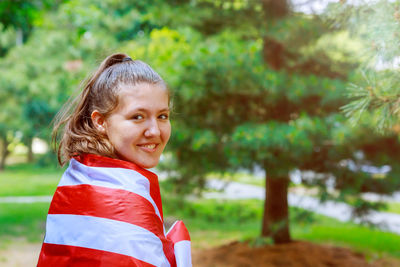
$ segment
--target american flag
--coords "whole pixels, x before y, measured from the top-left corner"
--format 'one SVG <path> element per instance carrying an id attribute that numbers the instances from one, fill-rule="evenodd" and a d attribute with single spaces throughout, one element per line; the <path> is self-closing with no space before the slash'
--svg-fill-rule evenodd
<path id="1" fill-rule="evenodd" d="M 129 162 L 90 154 L 86 154 L 72 159 L 60 182 L 54 195 L 50 206 L 46 224 L 46 232 L 37 267 L 58 266 L 132 266 L 191 267 L 191 253 L 189 233 L 182 221 L 177 221 L 167 233 L 163 224 L 163 212 L 158 177 L 153 173 Z"/>

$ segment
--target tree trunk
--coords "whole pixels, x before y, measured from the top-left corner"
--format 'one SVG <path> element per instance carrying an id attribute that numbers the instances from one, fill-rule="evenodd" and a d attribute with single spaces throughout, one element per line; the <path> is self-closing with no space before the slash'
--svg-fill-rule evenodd
<path id="1" fill-rule="evenodd" d="M 262 231 L 262 236 L 268 236 L 273 238 L 275 244 L 287 243 L 291 241 L 289 230 L 288 209 L 288 201 L 287 197 L 289 180 L 288 176 L 282 177 L 271 175 L 266 174 L 266 196 L 265 198 L 264 209 Z"/>
<path id="2" fill-rule="evenodd" d="M 279 174 L 273 174 L 270 169 L 265 166 L 263 167 L 269 171 L 266 175 L 266 193 L 264 209 L 262 232 L 262 236 L 268 236 L 273 238 L 275 244 L 283 243 L 287 243 L 291 241 L 289 230 L 288 209 L 288 200 L 287 198 L 289 179 L 288 175 L 283 176 Z M 263 56 L 264 62 L 268 64 L 273 70 L 279 70 L 285 66 L 285 59 L 284 54 L 285 52 L 284 45 L 269 36 L 263 36 Z M 262 7 L 269 25 L 273 25 L 288 15 L 290 11 L 289 0 L 262 0 Z"/>
<path id="3" fill-rule="evenodd" d="M 1 139 L 1 145 L 2 143 L 1 150 L 0 166 L 0 170 L 4 170 L 5 166 L 6 159 L 9 153 L 8 147 L 9 143 L 6 137 L 2 138 Z"/>
<path id="4" fill-rule="evenodd" d="M 27 161 L 28 163 L 32 163 L 34 161 L 33 146 L 32 148 L 33 142 L 33 138 L 29 138 L 29 141 L 28 139 L 26 146 L 27 144 L 28 150 L 27 157 Z"/>
<path id="5" fill-rule="evenodd" d="M 285 60 L 284 59 L 284 46 L 280 43 L 278 41 L 271 39 L 273 38 L 264 37 L 263 46 L 263 51 L 262 51 L 264 62 L 268 63 L 269 66 L 274 70 L 279 70 L 284 67 Z"/>
<path id="6" fill-rule="evenodd" d="M 284 44 L 279 43 L 276 39 L 268 36 L 263 36 L 263 49 L 262 53 L 264 61 L 274 70 L 280 70 L 285 64 L 285 59 L 284 57 L 285 53 L 285 49 Z M 266 20 L 267 20 L 269 25 L 273 25 L 288 15 L 290 11 L 289 0 L 262 0 L 262 5 Z"/>

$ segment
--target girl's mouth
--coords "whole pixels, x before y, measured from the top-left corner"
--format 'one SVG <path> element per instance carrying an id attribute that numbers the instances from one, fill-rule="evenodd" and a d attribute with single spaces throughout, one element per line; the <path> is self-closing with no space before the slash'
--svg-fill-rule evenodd
<path id="1" fill-rule="evenodd" d="M 150 144 L 140 144 L 136 146 L 140 147 L 143 150 L 147 152 L 152 152 L 156 151 L 156 149 L 158 145 L 159 144 L 152 143 L 148 143 Z"/>

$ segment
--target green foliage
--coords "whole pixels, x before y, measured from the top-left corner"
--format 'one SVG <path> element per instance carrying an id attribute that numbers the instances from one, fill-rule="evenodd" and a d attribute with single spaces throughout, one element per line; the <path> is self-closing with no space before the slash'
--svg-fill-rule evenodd
<path id="1" fill-rule="evenodd" d="M 363 42 L 359 49 L 363 54 L 360 63 L 359 74 L 348 87 L 351 102 L 342 108 L 346 114 L 354 124 L 358 123 L 359 117 L 365 113 L 371 112 L 376 119 L 371 124 L 375 125 L 379 131 L 390 131 L 391 128 L 398 123 L 398 119 L 399 107 L 398 102 L 399 94 L 398 89 L 399 82 L 397 73 L 398 69 L 398 62 L 399 48 L 398 44 L 400 11 L 399 10 L 400 1 L 392 1 L 382 0 L 378 1 L 364 2 L 359 5 L 353 5 L 344 1 L 339 4 L 333 4 L 325 16 L 334 23 L 335 27 L 339 27 L 350 30 L 352 36 Z"/>
<path id="2" fill-rule="evenodd" d="M 305 131 L 300 129 L 293 124 L 280 123 L 272 122 L 262 125 L 245 124 L 238 127 L 233 134 L 232 138 L 234 143 L 233 148 L 230 152 L 233 157 L 231 159 L 235 161 L 249 159 L 247 165 L 251 166 L 255 163 L 263 164 L 263 162 L 268 162 L 268 166 L 275 166 L 275 168 L 279 168 L 280 162 L 284 161 L 284 166 L 280 166 L 280 168 L 293 168 L 297 165 L 295 159 L 302 155 L 312 154 L 312 142 L 308 139 Z M 293 166 L 287 166 L 288 162 L 292 162 Z M 256 155 L 256 157 L 252 157 L 251 154 Z M 287 170 L 282 171 L 287 172 Z"/>
<path id="3" fill-rule="evenodd" d="M 371 113 L 370 117 L 374 118 L 371 124 L 376 125 L 379 130 L 386 129 L 386 131 L 394 126 L 398 121 L 397 116 L 393 116 L 393 114 L 398 114 L 400 110 L 399 104 L 397 100 L 400 95 L 398 88 L 398 85 L 400 81 L 395 72 L 391 71 L 386 71 L 378 72 L 372 70 L 361 72 L 362 79 L 358 79 L 348 87 L 348 96 L 354 100 L 343 107 L 343 110 L 352 123 L 355 125 L 360 122 L 361 116 L 369 116 L 364 114 L 369 111 Z"/>
<path id="4" fill-rule="evenodd" d="M 1 31 L 0 40 L 0 57 L 1 57 L 5 56 L 10 49 L 15 46 L 16 32 L 14 29 L 10 28 L 5 29 L 4 24 L 3 26 L 0 22 L 0 33 Z"/>
<path id="5" fill-rule="evenodd" d="M 291 210 L 290 217 L 290 221 L 294 222 L 297 226 L 304 226 L 306 227 L 313 224 L 317 222 L 316 214 L 313 213 L 309 211 L 294 207 L 292 207 Z"/>
<path id="6" fill-rule="evenodd" d="M 254 247 L 255 248 L 259 247 L 263 247 L 267 245 L 273 245 L 273 241 L 272 238 L 268 237 L 256 237 L 256 238 L 248 240 L 248 243 L 250 247 Z"/>
<path id="7" fill-rule="evenodd" d="M 54 166 L 58 166 L 59 162 L 56 154 L 53 150 L 50 150 L 45 153 L 36 157 L 35 166 L 39 167 L 40 168 L 44 168 Z"/>

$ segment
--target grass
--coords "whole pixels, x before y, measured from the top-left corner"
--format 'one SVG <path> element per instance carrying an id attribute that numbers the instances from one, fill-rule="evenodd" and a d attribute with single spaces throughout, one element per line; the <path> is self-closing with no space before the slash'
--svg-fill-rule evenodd
<path id="1" fill-rule="evenodd" d="M 164 200 L 164 212 L 165 216 L 172 216 L 183 220 L 190 231 L 192 242 L 194 248 L 201 248 L 220 245 L 228 242 L 245 238 L 257 235 L 260 231 L 260 220 L 261 216 L 260 201 L 256 200 L 236 201 L 228 201 L 204 200 L 193 202 L 183 202 L 179 199 L 166 197 Z"/>
<path id="2" fill-rule="evenodd" d="M 204 200 L 194 203 L 187 203 L 182 206 L 173 202 L 166 200 L 164 206 L 166 207 L 173 206 L 172 210 L 166 209 L 166 213 L 172 213 L 179 218 L 183 219 L 190 232 L 194 247 L 198 248 L 221 245 L 230 241 L 253 239 L 259 235 L 261 231 L 262 211 L 263 202 L 259 200 L 224 201 L 210 200 Z M 360 252 L 364 253 L 371 258 L 380 258 L 388 255 L 394 257 L 400 258 L 400 252 L 398 246 L 400 243 L 400 235 L 395 234 L 351 223 L 344 223 L 334 219 L 313 213 L 297 208 L 290 208 L 290 221 L 292 238 L 296 240 L 304 240 L 319 243 L 326 243 L 338 246 L 348 247 Z"/>
<path id="3" fill-rule="evenodd" d="M 44 234 L 45 226 L 45 220 L 49 207 L 49 203 L 34 203 L 30 204 L 0 203 L 0 248 L 5 246 L 8 243 L 14 241 L 12 240 L 23 238 L 30 242 L 41 242 Z"/>
<path id="4" fill-rule="evenodd" d="M 264 187 L 265 185 L 265 179 L 262 177 L 256 176 L 250 173 L 244 171 L 240 171 L 235 173 L 230 173 L 228 172 L 223 174 L 217 173 L 211 173 L 206 177 L 209 179 L 217 179 L 225 181 L 232 181 L 239 182 L 252 185 Z"/>
<path id="5" fill-rule="evenodd" d="M 399 248 L 400 240 L 400 235 L 388 232 L 384 232 L 376 229 L 351 223 L 345 223 L 320 215 L 314 215 L 316 222 L 309 225 L 292 223 L 291 231 L 294 238 L 319 243 L 328 243 L 340 246 L 349 247 L 353 249 L 370 255 L 379 257 L 382 255 L 388 254 L 395 257 L 400 258 L 400 252 Z"/>
<path id="6" fill-rule="evenodd" d="M 188 228 L 191 237 L 192 243 L 192 247 L 195 249 L 200 249 L 213 247 L 217 246 L 238 240 L 244 240 L 256 236 L 260 231 L 260 226 L 259 222 L 255 221 L 251 222 L 246 222 L 239 225 L 235 223 L 228 223 L 220 224 L 222 223 L 200 221 L 192 218 L 178 218 L 184 220 L 185 224 Z"/>
<path id="7" fill-rule="evenodd" d="M 50 168 L 37 167 L 31 164 L 13 164 L 15 165 L 7 166 L 5 170 L 0 172 L 0 196 L 29 196 L 48 195 L 52 195 L 55 190 L 63 172 L 63 169 L 54 167 Z"/>
<path id="8" fill-rule="evenodd" d="M 394 202 L 390 202 L 386 203 L 387 207 L 381 209 L 381 211 L 392 213 L 395 213 L 400 214 L 400 203 Z"/>

